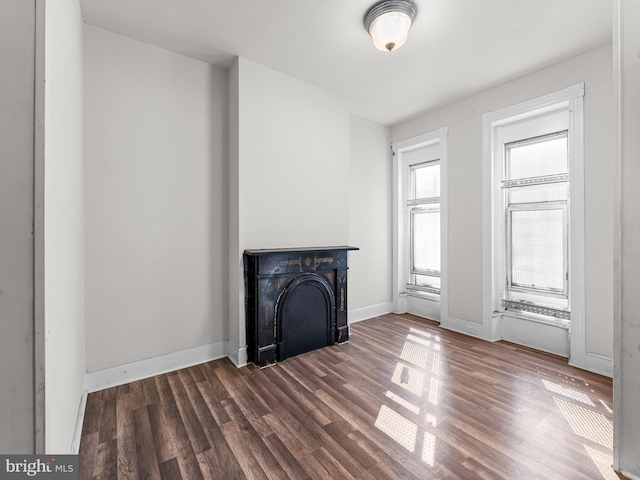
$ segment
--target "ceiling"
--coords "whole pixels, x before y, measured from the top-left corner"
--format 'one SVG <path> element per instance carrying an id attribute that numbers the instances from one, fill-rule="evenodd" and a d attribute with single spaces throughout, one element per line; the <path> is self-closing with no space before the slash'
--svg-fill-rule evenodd
<path id="1" fill-rule="evenodd" d="M 225 68 L 230 66 L 236 56 L 241 56 L 345 97 L 354 113 L 385 125 L 393 125 L 424 112 L 455 101 L 498 84 L 607 44 L 611 42 L 611 0 L 416 0 L 418 13 L 405 46 L 391 53 L 376 50 L 363 26 L 363 17 L 373 0 L 80 0 L 84 22 Z"/>

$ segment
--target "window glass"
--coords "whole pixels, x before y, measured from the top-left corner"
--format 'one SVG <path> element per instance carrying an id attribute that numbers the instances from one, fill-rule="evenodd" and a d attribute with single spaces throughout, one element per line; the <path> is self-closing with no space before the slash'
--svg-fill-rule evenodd
<path id="1" fill-rule="evenodd" d="M 566 201 L 568 198 L 568 182 L 561 182 L 563 183 L 546 184 L 514 188 L 508 189 L 508 204 L 514 204 L 538 203 L 549 202 Z"/>
<path id="2" fill-rule="evenodd" d="M 440 211 L 414 209 L 412 212 L 412 236 L 413 264 L 414 270 L 436 272 L 440 271 Z"/>
<path id="3" fill-rule="evenodd" d="M 414 198 L 417 199 L 436 197 L 440 196 L 440 163 L 434 163 L 414 167 Z"/>
<path id="4" fill-rule="evenodd" d="M 568 172 L 568 161 L 567 138 L 566 133 L 549 137 L 543 137 L 524 142 L 517 142 L 507 145 L 507 159 L 506 178 L 510 180 L 532 177 L 547 176 L 562 174 Z"/>
<path id="5" fill-rule="evenodd" d="M 564 289 L 565 269 L 564 209 L 541 209 L 537 210 L 511 210 L 511 286 L 546 292 L 562 293 Z"/>

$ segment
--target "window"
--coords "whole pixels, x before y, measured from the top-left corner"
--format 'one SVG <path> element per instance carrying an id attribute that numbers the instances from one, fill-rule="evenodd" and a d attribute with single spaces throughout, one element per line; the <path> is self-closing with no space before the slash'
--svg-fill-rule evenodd
<path id="1" fill-rule="evenodd" d="M 447 290 L 447 126 L 442 128 L 391 144 L 393 156 L 393 274 L 392 285 L 393 311 L 397 313 L 409 313 L 445 323 L 448 319 Z"/>
<path id="2" fill-rule="evenodd" d="M 428 162 L 409 166 L 410 190 L 409 198 L 406 203 L 407 213 L 410 219 L 410 262 L 409 277 L 407 287 L 410 291 L 419 291 L 440 294 L 440 258 L 441 252 L 440 243 L 440 160 L 435 160 Z"/>
<path id="3" fill-rule="evenodd" d="M 585 267 L 584 180 L 584 83 L 579 83 L 558 91 L 483 115 L 483 317 L 484 337 L 491 340 L 505 339 L 570 357 L 570 362 L 577 366 L 585 366 Z"/>
<path id="4" fill-rule="evenodd" d="M 502 307 L 569 319 L 568 288 L 569 284 L 568 257 L 569 226 L 568 221 L 569 175 L 567 130 L 555 133 L 505 144 L 503 179 L 501 183 L 505 221 L 505 257 L 506 273 Z"/>

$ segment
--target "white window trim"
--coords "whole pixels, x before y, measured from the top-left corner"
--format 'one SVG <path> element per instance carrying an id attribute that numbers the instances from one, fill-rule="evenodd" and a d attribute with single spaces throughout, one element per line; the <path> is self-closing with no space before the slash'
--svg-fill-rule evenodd
<path id="1" fill-rule="evenodd" d="M 570 181 L 571 186 L 569 199 L 571 220 L 569 230 L 569 270 L 572 291 L 570 302 L 571 317 L 569 349 L 570 365 L 586 368 L 585 341 L 585 232 L 584 209 L 584 130 L 583 109 L 584 83 L 578 83 L 560 91 L 506 108 L 483 115 L 483 194 L 482 198 L 483 214 L 483 315 L 484 337 L 491 340 L 502 339 L 501 324 L 502 314 L 496 314 L 496 282 L 494 272 L 495 259 L 500 261 L 500 255 L 494 232 L 493 169 L 494 142 L 501 139 L 496 139 L 495 129 L 500 126 L 563 108 L 569 108 L 569 148 L 571 153 L 569 161 Z"/>
<path id="2" fill-rule="evenodd" d="M 448 247 L 447 234 L 448 230 L 447 173 L 447 143 L 448 127 L 444 126 L 436 130 L 401 141 L 392 142 L 393 180 L 393 199 L 392 203 L 393 221 L 393 261 L 392 284 L 392 308 L 394 313 L 406 313 L 408 291 L 406 281 L 407 277 L 404 258 L 407 253 L 407 247 L 400 233 L 404 231 L 404 212 L 406 205 L 402 198 L 403 189 L 401 184 L 402 180 L 403 156 L 409 151 L 438 143 L 440 147 L 440 211 L 441 243 L 441 281 L 439 307 L 439 318 L 441 325 L 446 324 L 448 317 Z M 425 311 L 424 315 L 432 319 L 435 314 Z"/>

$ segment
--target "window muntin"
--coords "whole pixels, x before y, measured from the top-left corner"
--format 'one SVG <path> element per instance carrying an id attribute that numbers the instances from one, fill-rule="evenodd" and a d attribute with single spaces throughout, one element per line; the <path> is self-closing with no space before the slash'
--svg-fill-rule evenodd
<path id="1" fill-rule="evenodd" d="M 502 306 L 512 307 L 514 302 L 541 306 L 546 308 L 567 311 L 569 306 L 568 243 L 568 213 L 569 183 L 567 131 L 556 133 L 509 143 L 504 146 L 503 192 L 505 219 L 505 252 L 506 275 Z"/>
<path id="2" fill-rule="evenodd" d="M 434 160 L 409 166 L 410 193 L 406 203 L 409 214 L 410 230 L 410 268 L 407 286 L 411 291 L 421 291 L 436 294 L 440 294 L 440 257 L 441 253 L 440 230 L 440 160 Z"/>

